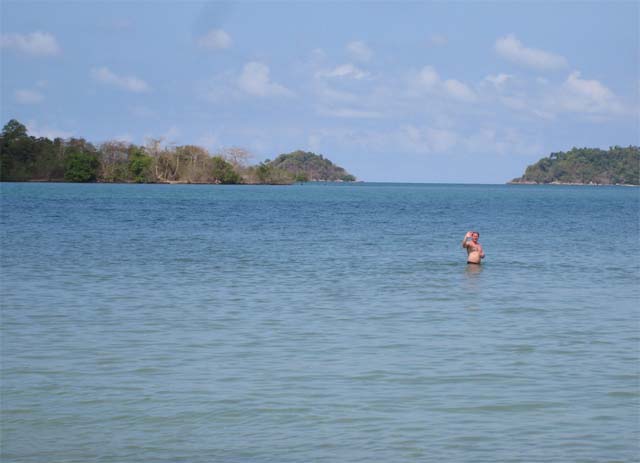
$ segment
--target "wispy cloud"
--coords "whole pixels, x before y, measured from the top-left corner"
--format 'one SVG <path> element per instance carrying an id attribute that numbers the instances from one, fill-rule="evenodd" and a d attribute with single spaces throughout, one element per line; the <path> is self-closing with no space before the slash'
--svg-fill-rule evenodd
<path id="1" fill-rule="evenodd" d="M 419 72 L 415 80 L 415 84 L 419 87 L 430 91 L 436 88 L 436 87 L 440 82 L 440 78 L 438 74 L 434 68 L 430 66 L 424 66 Z"/>
<path id="2" fill-rule="evenodd" d="M 198 140 L 197 139 L 197 144 L 205 148 L 211 152 L 219 148 L 220 144 L 221 144 L 218 135 L 210 131 L 208 131 L 200 136 Z"/>
<path id="3" fill-rule="evenodd" d="M 313 95 L 316 112 L 319 116 L 347 119 L 372 119 L 384 117 L 385 110 L 377 105 L 375 91 L 376 79 L 372 78 L 371 74 L 352 63 L 341 64 L 333 67 L 326 63 L 315 60 L 312 65 L 313 78 L 311 88 Z"/>
<path id="4" fill-rule="evenodd" d="M 462 101 L 471 102 L 475 101 L 477 97 L 472 89 L 465 84 L 457 80 L 453 79 L 447 79 L 442 84 L 445 91 L 448 95 L 455 99 Z"/>
<path id="5" fill-rule="evenodd" d="M 508 35 L 497 40 L 494 47 L 496 52 L 502 57 L 510 61 L 519 65 L 541 71 L 548 70 L 560 69 L 567 66 L 567 60 L 563 57 L 553 53 L 538 49 L 524 46 L 521 41 L 516 38 L 515 35 Z"/>
<path id="6" fill-rule="evenodd" d="M 134 141 L 134 137 L 129 133 L 123 133 L 125 134 L 120 134 L 113 137 L 113 140 L 122 142 L 127 143 L 131 143 Z"/>
<path id="7" fill-rule="evenodd" d="M 129 114 L 139 118 L 154 118 L 159 115 L 149 108 L 145 106 L 137 105 L 128 107 Z"/>
<path id="8" fill-rule="evenodd" d="M 150 87 L 145 81 L 134 76 L 121 76 L 116 74 L 106 67 L 100 67 L 91 69 L 91 75 L 94 80 L 103 84 L 110 85 L 135 93 L 142 93 L 150 91 Z"/>
<path id="9" fill-rule="evenodd" d="M 121 33 L 126 32 L 133 31 L 135 26 L 135 22 L 130 18 L 124 17 L 118 18 L 105 18 L 100 22 L 100 26 L 103 30 L 114 33 Z"/>
<path id="10" fill-rule="evenodd" d="M 400 138 L 399 142 L 412 151 L 430 154 L 445 153 L 455 146 L 458 142 L 459 135 L 452 130 L 429 127 L 419 127 L 409 124 L 400 129 Z"/>
<path id="11" fill-rule="evenodd" d="M 0 46 L 3 48 L 12 49 L 18 52 L 34 56 L 54 56 L 60 53 L 61 49 L 55 37 L 51 33 L 37 31 L 29 34 L 2 34 L 0 37 Z"/>
<path id="12" fill-rule="evenodd" d="M 350 78 L 358 80 L 363 79 L 369 77 L 369 73 L 362 70 L 353 64 L 348 63 L 346 64 L 340 65 L 328 71 L 323 71 L 318 75 L 322 76 L 340 78 Z"/>
<path id="13" fill-rule="evenodd" d="M 315 86 L 315 95 L 322 101 L 327 101 L 343 103 L 352 103 L 359 100 L 359 96 L 353 93 L 333 88 L 325 82 L 319 79 L 317 79 Z"/>
<path id="14" fill-rule="evenodd" d="M 427 44 L 432 47 L 445 46 L 448 42 L 448 38 L 445 36 L 441 34 L 432 34 L 428 39 Z"/>
<path id="15" fill-rule="evenodd" d="M 495 75 L 489 75 L 485 77 L 485 81 L 489 83 L 498 88 L 503 86 L 509 81 L 513 79 L 513 75 L 502 73 Z"/>
<path id="16" fill-rule="evenodd" d="M 373 51 L 367 46 L 365 42 L 361 41 L 351 41 L 347 46 L 347 50 L 352 57 L 358 60 L 366 62 L 370 60 L 373 56 Z"/>
<path id="17" fill-rule="evenodd" d="M 317 111 L 320 115 L 332 117 L 354 119 L 352 118 L 361 119 L 366 119 L 379 118 L 384 116 L 376 111 L 367 110 L 351 108 L 321 108 Z"/>
<path id="18" fill-rule="evenodd" d="M 268 66 L 259 62 L 250 62 L 245 64 L 237 82 L 238 87 L 245 93 L 250 95 L 262 97 L 288 96 L 292 96 L 293 92 L 284 86 L 270 80 L 270 70 Z"/>
<path id="19" fill-rule="evenodd" d="M 44 96 L 40 93 L 36 91 L 27 89 L 19 89 L 21 90 L 16 90 L 14 95 L 16 101 L 20 104 L 28 105 L 37 104 L 44 100 Z"/>
<path id="20" fill-rule="evenodd" d="M 479 148 L 485 151 L 502 156 L 532 156 L 543 152 L 543 147 L 539 139 L 534 135 L 529 135 L 517 129 L 502 126 L 498 127 L 484 126 L 466 135 L 458 148 L 462 151 L 471 154 L 477 153 Z"/>
<path id="21" fill-rule="evenodd" d="M 164 134 L 162 134 L 161 138 L 167 141 L 167 143 L 174 143 L 176 142 L 176 138 L 180 136 L 182 132 L 177 126 L 173 125 L 166 130 Z"/>
<path id="22" fill-rule="evenodd" d="M 534 136 L 512 128 L 484 126 L 468 130 L 458 127 L 442 127 L 437 125 L 413 123 L 407 123 L 394 127 L 386 125 L 383 129 L 357 128 L 346 126 L 313 130 L 309 138 L 309 144 L 326 146 L 339 145 L 344 149 L 356 151 L 363 150 L 370 154 L 383 154 L 387 156 L 389 152 L 399 153 L 412 153 L 424 156 L 436 156 L 457 157 L 461 155 L 476 155 L 479 151 L 504 156 L 530 156 L 543 151 L 539 140 Z"/>
<path id="23" fill-rule="evenodd" d="M 230 47 L 232 43 L 232 40 L 229 34 L 223 30 L 219 29 L 212 29 L 202 36 L 198 38 L 197 42 L 200 47 L 209 49 L 214 50 L 225 49 Z"/>

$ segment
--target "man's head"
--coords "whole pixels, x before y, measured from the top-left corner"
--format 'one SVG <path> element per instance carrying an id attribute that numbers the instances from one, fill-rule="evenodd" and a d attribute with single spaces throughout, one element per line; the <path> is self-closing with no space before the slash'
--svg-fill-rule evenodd
<path id="1" fill-rule="evenodd" d="M 479 233 L 476 231 L 472 231 L 471 237 L 473 242 L 477 242 L 479 238 Z"/>

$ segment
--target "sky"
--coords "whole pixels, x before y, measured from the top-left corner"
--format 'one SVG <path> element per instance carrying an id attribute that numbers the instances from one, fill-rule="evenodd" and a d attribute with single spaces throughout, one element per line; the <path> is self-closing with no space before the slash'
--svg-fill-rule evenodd
<path id="1" fill-rule="evenodd" d="M 233 146 L 250 151 L 253 164 L 298 149 L 322 154 L 363 181 L 451 183 L 503 183 L 521 175 L 526 166 L 553 152 L 579 147 L 607 148 L 640 144 L 640 75 L 639 2 L 449 1 L 396 2 L 244 1 L 198 2 L 158 1 L 1 1 L 0 6 L 0 109 L 3 124 L 14 118 L 26 125 L 31 136 L 82 137 L 96 144 L 115 139 L 142 145 L 152 138 L 162 138 L 166 145 L 198 144 L 214 154 Z"/>

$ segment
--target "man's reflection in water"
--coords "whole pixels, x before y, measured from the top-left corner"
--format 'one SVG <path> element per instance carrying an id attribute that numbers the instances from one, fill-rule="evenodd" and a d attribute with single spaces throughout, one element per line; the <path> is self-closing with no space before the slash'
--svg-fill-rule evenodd
<path id="1" fill-rule="evenodd" d="M 475 265 L 469 264 L 465 266 L 464 279 L 464 288 L 466 296 L 471 297 L 471 300 L 465 302 L 465 310 L 478 310 L 480 307 L 477 298 L 481 290 L 481 274 L 484 267 L 481 265 Z"/>
<path id="2" fill-rule="evenodd" d="M 465 268 L 465 272 L 466 276 L 473 279 L 474 278 L 483 271 L 483 266 L 481 265 L 467 264 Z"/>

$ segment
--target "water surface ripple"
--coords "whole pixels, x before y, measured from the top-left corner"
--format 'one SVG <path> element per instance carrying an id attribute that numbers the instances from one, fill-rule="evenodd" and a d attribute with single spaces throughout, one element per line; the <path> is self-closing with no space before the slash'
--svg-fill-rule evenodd
<path id="1" fill-rule="evenodd" d="M 639 450 L 640 254 L 638 188 L 609 187 L 362 184 L 350 185 L 305 184 L 286 187 L 124 185 L 14 184 L 1 184 L 1 458 L 3 462 L 307 462 L 441 462 L 571 462 L 638 461 Z M 478 229 L 487 254 L 485 266 L 468 268 L 459 242 L 468 229 Z"/>

